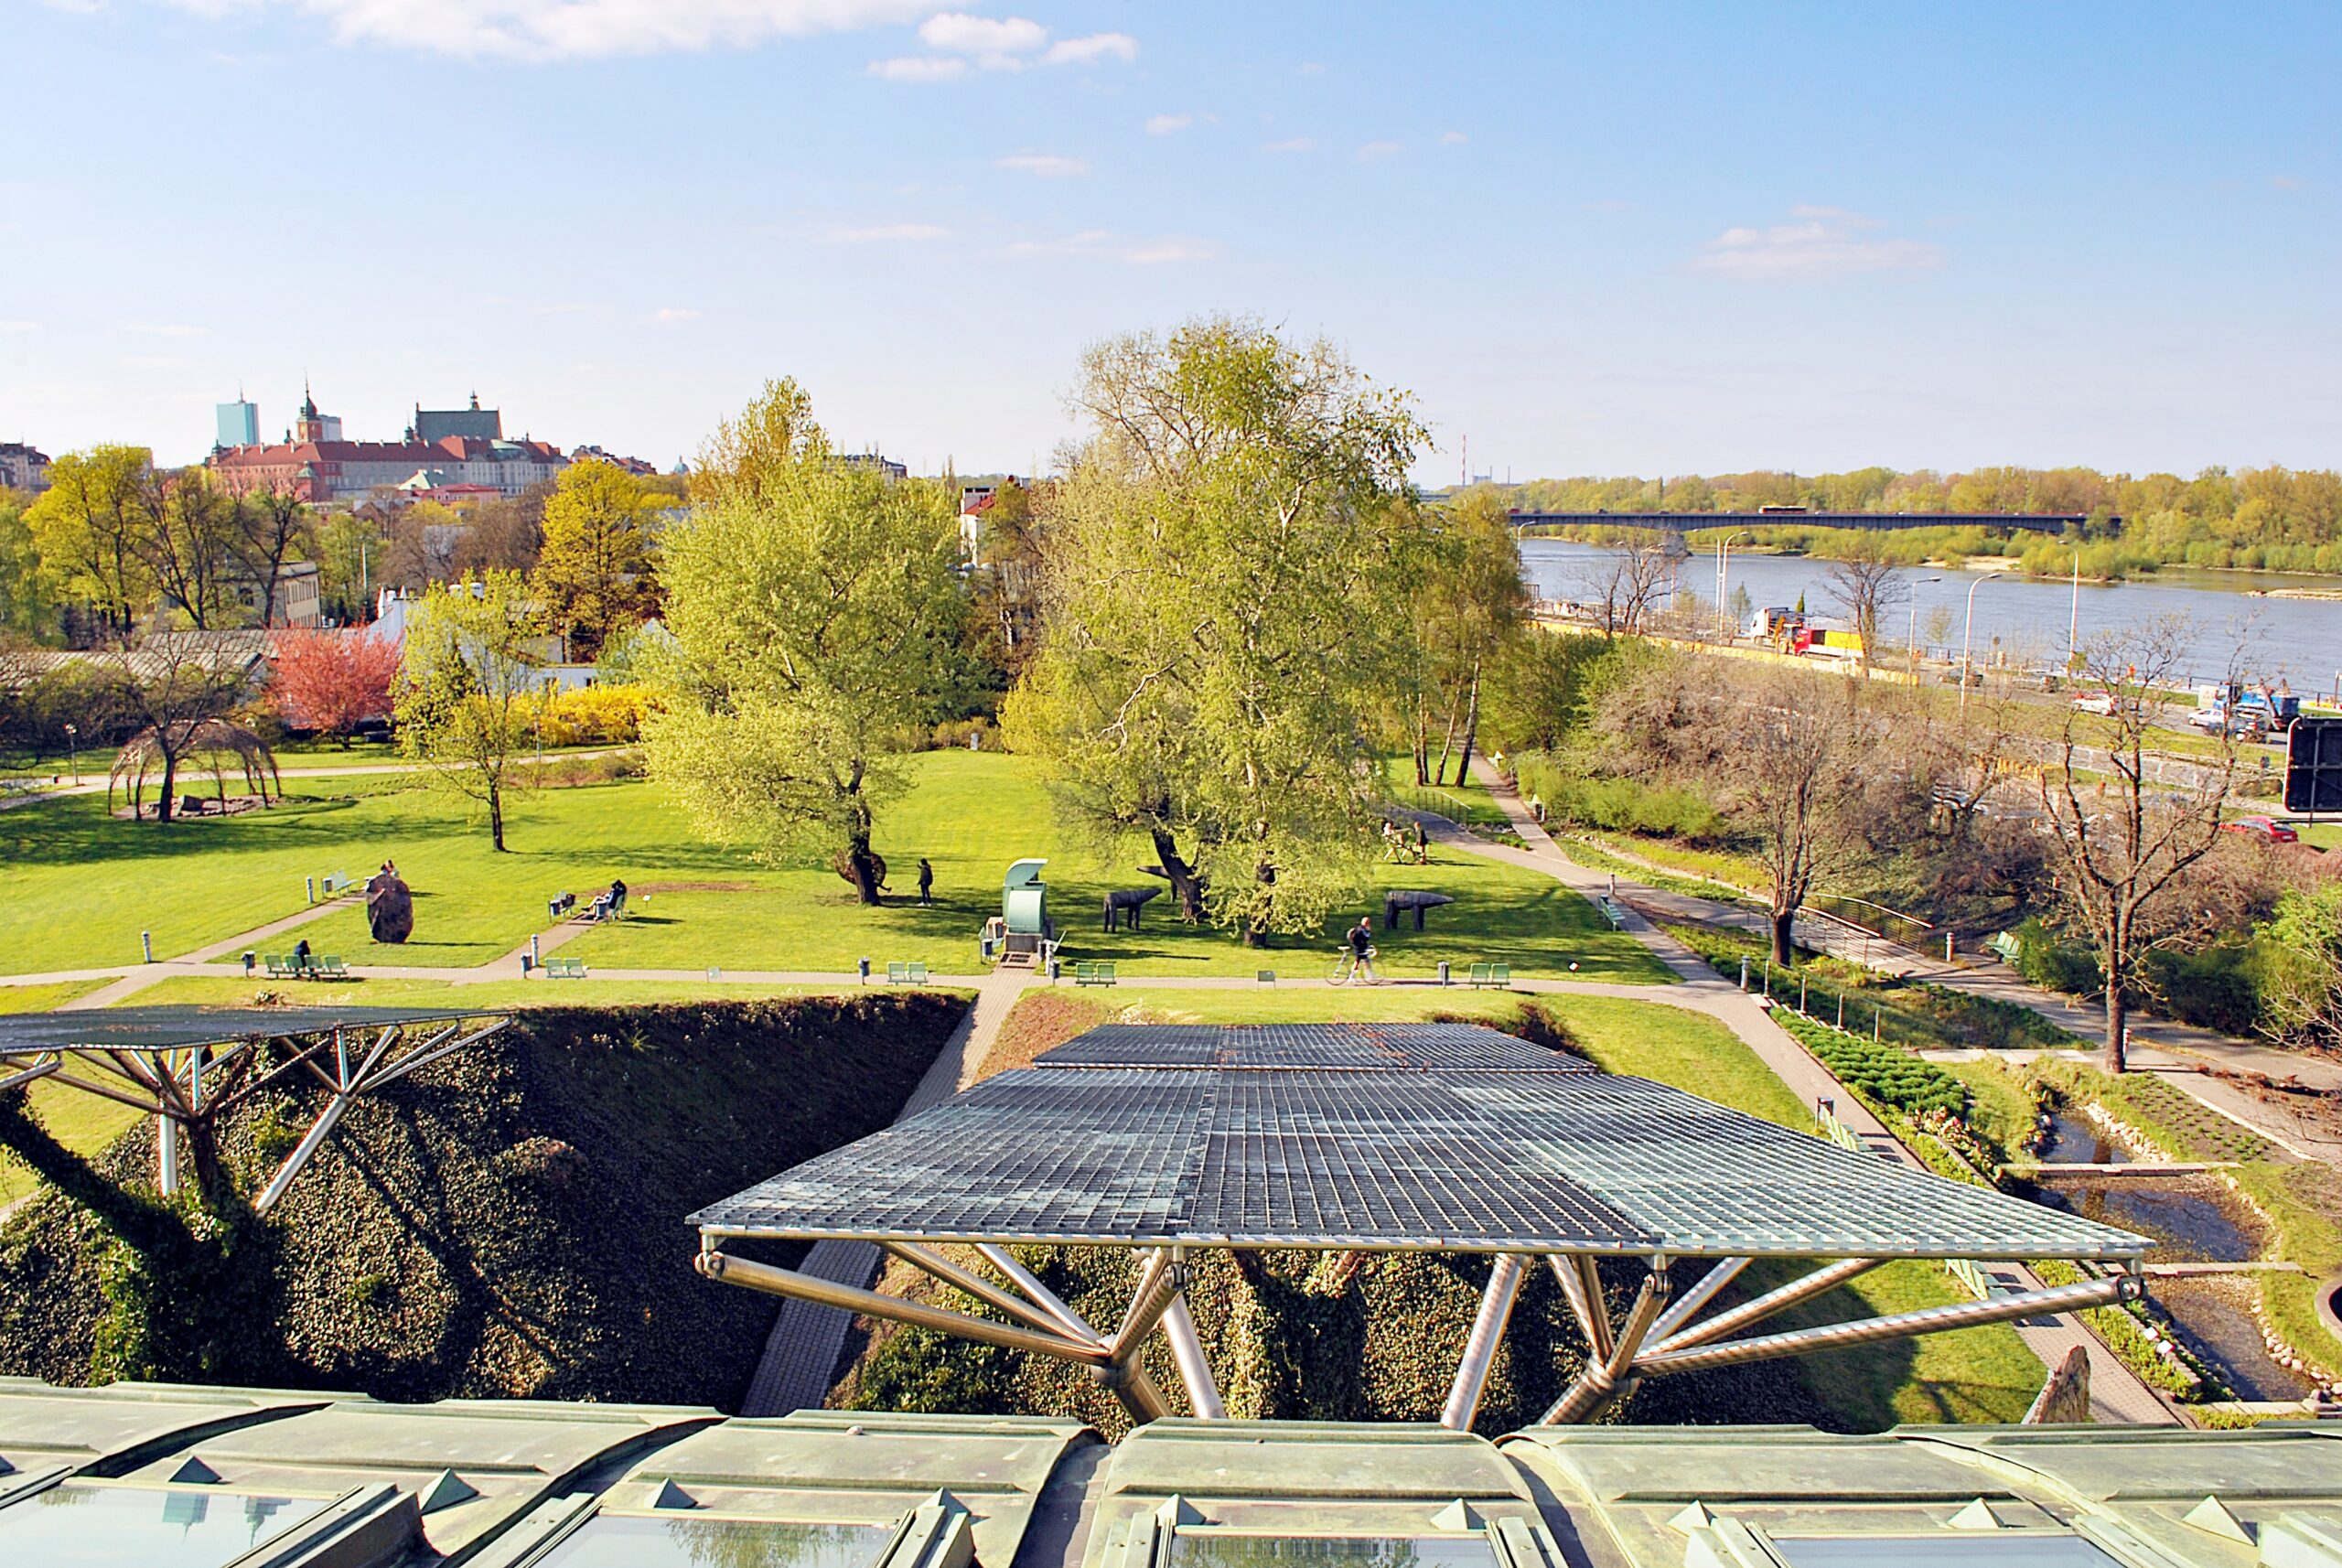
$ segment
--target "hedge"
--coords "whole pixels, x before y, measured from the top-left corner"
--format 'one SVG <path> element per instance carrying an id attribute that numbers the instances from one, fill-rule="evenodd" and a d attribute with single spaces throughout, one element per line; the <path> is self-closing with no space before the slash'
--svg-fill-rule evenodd
<path id="1" fill-rule="evenodd" d="M 86 1213 L 53 1191 L 38 1196 L 0 1230 L 0 1371 L 80 1384 L 122 1376 L 355 1391 L 397 1401 L 499 1395 L 733 1406 L 747 1384 L 776 1308 L 771 1299 L 699 1278 L 689 1211 L 886 1123 L 940 1050 L 965 1004 L 944 994 L 889 993 L 733 1004 L 527 1010 L 503 1033 L 355 1105 L 271 1216 L 242 1224 L 233 1275 L 252 1290 L 195 1350 L 167 1316 L 197 1309 L 191 1281 L 155 1276 Z M 244 1193 L 258 1189 L 288 1124 L 306 1126 L 318 1098 L 288 1077 L 285 1090 L 247 1101 L 223 1130 L 222 1153 Z M 127 1187 L 150 1180 L 151 1134 L 140 1128 L 107 1151 L 101 1166 Z M 797 1248 L 761 1254 L 790 1262 Z"/>

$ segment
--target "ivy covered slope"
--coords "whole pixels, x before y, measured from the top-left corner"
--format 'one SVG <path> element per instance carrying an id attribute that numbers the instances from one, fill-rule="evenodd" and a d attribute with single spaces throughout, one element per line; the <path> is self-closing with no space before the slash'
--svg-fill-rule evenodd
<path id="1" fill-rule="evenodd" d="M 48 1191 L 0 1228 L 0 1371 L 77 1383 L 131 1376 L 356 1391 L 396 1401 L 498 1395 L 736 1405 L 759 1351 L 777 1303 L 698 1277 L 688 1211 L 887 1123 L 940 1049 L 965 1004 L 950 994 L 892 993 L 865 997 L 524 1011 L 503 1034 L 355 1106 L 267 1219 L 237 1223 L 231 1268 L 206 1270 L 216 1314 L 108 1234 L 87 1212 Z M 249 1102 L 222 1140 L 242 1191 L 255 1192 L 317 1110 L 317 1096 L 297 1090 Z M 107 1151 L 102 1168 L 128 1186 L 151 1183 L 152 1134 L 141 1128 Z M 196 1335 L 181 1331 L 188 1316 L 211 1316 Z"/>

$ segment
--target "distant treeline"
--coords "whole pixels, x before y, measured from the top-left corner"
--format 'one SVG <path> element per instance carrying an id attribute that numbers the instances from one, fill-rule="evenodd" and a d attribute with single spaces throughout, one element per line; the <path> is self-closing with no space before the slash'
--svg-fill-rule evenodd
<path id="1" fill-rule="evenodd" d="M 1767 532 L 1767 542 L 1824 554 L 1842 553 L 1851 540 L 1864 540 L 1894 558 L 1938 558 L 1959 552 L 2021 555 L 2026 571 L 2053 576 L 2071 571 L 2079 545 L 2085 576 L 2115 577 L 2167 564 L 2342 574 L 2342 473 L 2270 467 L 2256 468 L 2208 467 L 2190 479 L 2165 472 L 2135 477 L 2081 467 L 2043 469 L 1992 466 L 1960 474 L 1871 467 L 1836 474 L 1803 475 L 1772 471 L 1658 478 L 1587 477 L 1533 480 L 1510 488 L 1508 504 L 1531 510 L 1749 511 L 1769 505 L 1835 511 L 2068 513 L 2088 516 L 2078 539 L 2003 538 L 1974 530 L 1920 530 L 1879 536 L 1786 526 Z"/>

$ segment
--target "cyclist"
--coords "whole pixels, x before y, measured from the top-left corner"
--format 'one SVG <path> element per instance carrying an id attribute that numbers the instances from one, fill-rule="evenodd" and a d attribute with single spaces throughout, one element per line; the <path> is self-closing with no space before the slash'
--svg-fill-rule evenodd
<path id="1" fill-rule="evenodd" d="M 1370 983 L 1379 981 L 1372 964 L 1373 950 L 1371 944 L 1372 930 L 1370 916 L 1361 915 L 1359 921 L 1347 932 L 1347 940 L 1351 958 L 1350 978 L 1362 977 Z"/>

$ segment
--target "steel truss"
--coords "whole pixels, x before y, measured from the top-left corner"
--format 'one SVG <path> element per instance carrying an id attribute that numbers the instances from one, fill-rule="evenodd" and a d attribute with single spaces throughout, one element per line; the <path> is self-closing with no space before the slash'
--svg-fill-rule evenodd
<path id="1" fill-rule="evenodd" d="M 1894 1258 L 1805 1259 L 1816 1267 L 1775 1289 L 1706 1316 L 1701 1316 L 1755 1259 L 1746 1255 L 1715 1259 L 1698 1283 L 1674 1297 L 1666 1254 L 1643 1257 L 1646 1272 L 1624 1315 L 1613 1320 L 1593 1254 L 1498 1252 L 1440 1419 L 1450 1430 L 1469 1430 L 1527 1270 L 1540 1260 L 1552 1271 L 1589 1348 L 1584 1369 L 1540 1419 L 1542 1424 L 1583 1423 L 1646 1379 L 2121 1303 L 2143 1294 L 2143 1267 L 2133 1260 L 2124 1273 L 2071 1284 L 1742 1338 L 1732 1337 L 1889 1262 Z M 1007 1324 L 732 1256 L 706 1235 L 695 1267 L 710 1279 L 1083 1365 L 1142 1423 L 1170 1412 L 1137 1357 L 1157 1328 L 1165 1334 L 1192 1410 L 1201 1419 L 1225 1419 L 1226 1411 L 1186 1305 L 1187 1251 L 1178 1245 L 1136 1248 L 1137 1283 L 1119 1326 L 1108 1336 L 1084 1321 L 998 1242 L 975 1243 L 973 1249 L 1000 1276 L 990 1279 L 919 1242 L 880 1240 L 885 1251 L 1015 1320 Z"/>
<path id="2" fill-rule="evenodd" d="M 328 1101 L 253 1204 L 259 1213 L 272 1208 L 353 1103 L 437 1060 L 472 1046 L 508 1026 L 510 1017 L 496 1017 L 468 1030 L 461 1019 L 424 1035 L 409 1036 L 405 1025 L 392 1024 L 375 1030 L 338 1028 L 316 1036 L 261 1036 L 209 1044 L 163 1048 L 69 1045 L 0 1058 L 0 1091 L 42 1079 L 137 1110 L 156 1122 L 157 1189 L 168 1196 L 180 1185 L 179 1141 L 185 1130 L 211 1122 L 242 1101 L 304 1069 L 328 1091 Z M 273 1040 L 285 1046 L 286 1058 L 223 1092 L 207 1093 L 207 1085 L 248 1058 L 259 1058 Z"/>

